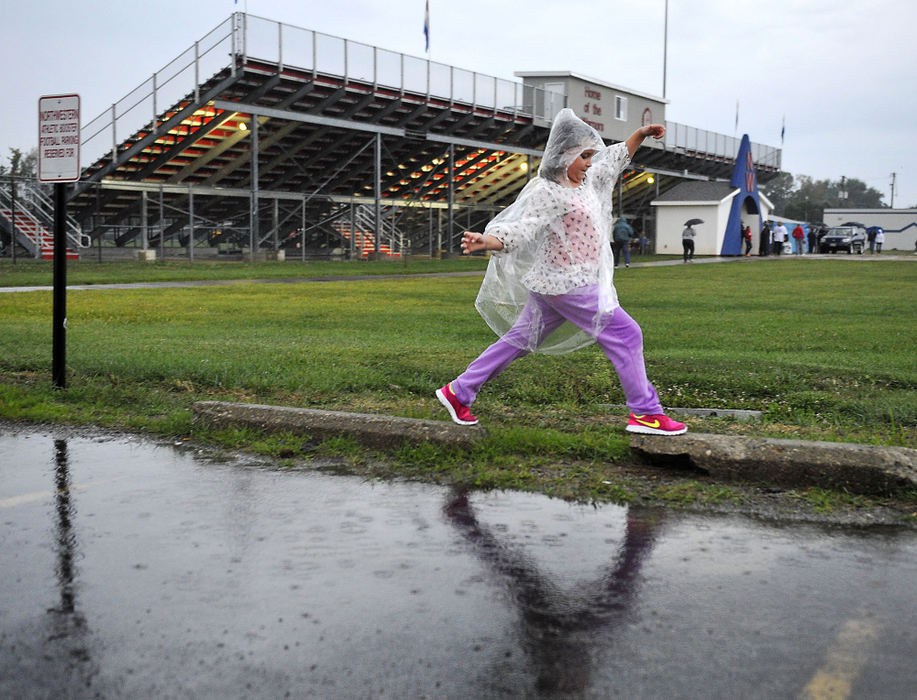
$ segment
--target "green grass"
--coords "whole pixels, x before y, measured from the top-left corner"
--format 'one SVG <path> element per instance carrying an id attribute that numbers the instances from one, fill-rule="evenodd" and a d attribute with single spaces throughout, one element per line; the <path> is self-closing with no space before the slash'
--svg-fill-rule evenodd
<path id="1" fill-rule="evenodd" d="M 474 276 L 161 289 L 69 291 L 68 295 L 67 390 L 51 389 L 51 295 L 47 292 L 0 293 L 0 419 L 92 424 L 182 436 L 190 434 L 190 405 L 203 399 L 257 402 L 441 419 L 446 418 L 432 391 L 456 375 L 495 338 L 472 307 L 481 278 Z M 917 319 L 913 306 L 917 267 L 908 261 L 786 260 L 728 264 L 635 268 L 615 274 L 622 305 L 643 326 L 648 373 L 666 406 L 754 409 L 766 412 L 761 423 L 743 423 L 722 419 L 689 419 L 691 430 L 917 447 Z M 574 486 L 580 493 L 623 498 L 630 486 L 610 480 L 602 465 L 629 459 L 622 418 L 602 406 L 625 402 L 612 367 L 596 347 L 563 356 L 528 355 L 484 388 L 474 409 L 491 430 L 491 438 L 469 453 L 428 446 L 404 448 L 392 457 L 401 474 L 501 487 L 536 488 L 566 496 Z M 483 260 L 461 260 L 400 263 L 279 263 L 249 266 L 237 264 L 76 265 L 69 282 L 135 281 L 202 274 L 285 278 L 367 273 L 483 269 Z M 281 457 L 314 452 L 318 447 L 293 438 L 258 438 L 261 450 Z M 556 473 L 557 463 L 594 465 L 588 474 Z M 251 444 L 253 436 L 210 435 L 215 442 Z M 13 266 L 4 262 L 0 271 L 6 285 Z M 14 282 L 25 285 L 46 283 L 27 276 Z M 320 450 L 347 453 L 342 445 L 326 445 Z"/>
<path id="2" fill-rule="evenodd" d="M 486 267 L 486 260 L 479 256 L 441 260 L 417 258 L 403 261 L 305 262 L 290 260 L 283 263 L 203 260 L 192 263 L 184 261 L 128 262 L 95 262 L 90 251 L 79 261 L 69 261 L 67 267 L 67 284 L 73 285 L 209 280 L 270 279 L 430 273 L 447 271 L 482 270 Z M 29 259 L 18 259 L 15 265 L 9 258 L 0 260 L 0 286 L 49 286 L 53 284 L 53 261 Z"/>
<path id="3" fill-rule="evenodd" d="M 818 513 L 830 513 L 845 509 L 854 509 L 865 505 L 869 499 L 859 495 L 811 487 L 798 492 L 792 492 L 793 496 L 807 503 Z"/>
<path id="4" fill-rule="evenodd" d="M 289 258 L 283 263 L 263 262 L 199 260 L 193 263 L 177 260 L 146 262 L 96 262 L 91 250 L 78 261 L 67 261 L 67 285 L 110 284 L 202 280 L 287 279 L 376 275 L 395 275 L 484 270 L 488 261 L 482 256 L 462 257 L 458 256 L 442 260 L 413 257 L 406 260 L 378 261 L 303 262 Z M 14 264 L 9 258 L 0 259 L 0 287 L 19 286 L 49 286 L 53 284 L 53 261 L 19 257 Z M 633 255 L 631 261 L 640 262 L 672 259 L 673 256 Z"/>
<path id="5" fill-rule="evenodd" d="M 685 505 L 696 503 L 714 504 L 731 503 L 736 503 L 740 501 L 741 497 L 737 489 L 722 485 L 709 485 L 701 484 L 696 481 L 684 481 L 684 482 L 656 487 L 654 494 L 657 499 L 665 503 Z"/>

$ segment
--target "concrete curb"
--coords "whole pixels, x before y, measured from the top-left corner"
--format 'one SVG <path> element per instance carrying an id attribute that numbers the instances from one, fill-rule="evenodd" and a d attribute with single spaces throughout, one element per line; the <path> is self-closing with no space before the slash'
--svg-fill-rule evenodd
<path id="1" fill-rule="evenodd" d="M 888 495 L 917 489 L 917 450 L 906 448 L 695 433 L 678 436 L 630 435 L 631 450 L 643 460 L 660 467 L 673 466 L 694 468 L 720 481 L 760 483 L 789 488 L 815 486 L 865 495 Z M 452 422 L 268 405 L 205 401 L 193 405 L 193 423 L 215 427 L 245 427 L 257 430 L 285 432 L 322 439 L 342 435 L 350 436 L 362 444 L 374 448 L 389 448 L 405 442 L 428 442 L 467 448 L 486 438 L 488 432 L 482 426 L 459 426 Z"/>
<path id="2" fill-rule="evenodd" d="M 902 447 L 763 438 L 707 434 L 687 434 L 679 436 L 632 435 L 630 444 L 635 453 L 653 464 L 689 466 L 700 470 L 717 480 L 765 483 L 782 487 L 815 487 L 835 489 L 863 495 L 885 495 L 917 489 L 917 450 Z"/>
<path id="3" fill-rule="evenodd" d="M 427 442 L 469 447 L 486 437 L 486 430 L 480 426 L 460 426 L 451 422 L 289 407 L 207 401 L 193 404 L 193 423 L 218 427 L 246 427 L 259 430 L 286 432 L 323 438 L 345 435 L 355 438 L 362 444 L 377 448 L 389 448 L 402 442 Z"/>

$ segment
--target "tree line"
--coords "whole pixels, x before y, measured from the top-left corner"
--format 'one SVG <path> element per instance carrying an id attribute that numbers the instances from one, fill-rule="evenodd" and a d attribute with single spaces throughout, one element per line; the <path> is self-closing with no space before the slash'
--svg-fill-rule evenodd
<path id="1" fill-rule="evenodd" d="M 882 193 L 859 179 L 844 177 L 836 181 L 826 179 L 817 180 L 805 175 L 794 176 L 787 172 L 780 172 L 777 176 L 759 188 L 774 205 L 773 215 L 814 223 L 824 222 L 824 209 L 887 208 Z"/>
<path id="2" fill-rule="evenodd" d="M 38 160 L 38 151 L 37 147 L 26 153 L 17 148 L 10 148 L 10 154 L 8 158 L 8 164 L 0 163 L 0 176 L 26 177 L 27 178 L 37 176 Z"/>

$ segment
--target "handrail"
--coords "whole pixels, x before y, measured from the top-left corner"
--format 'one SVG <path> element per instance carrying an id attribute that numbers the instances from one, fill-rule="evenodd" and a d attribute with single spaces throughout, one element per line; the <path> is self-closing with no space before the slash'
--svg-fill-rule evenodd
<path id="1" fill-rule="evenodd" d="M 308 71 L 339 76 L 401 93 L 412 93 L 485 110 L 499 110 L 549 120 L 566 101 L 564 96 L 517 82 L 498 78 L 318 32 L 243 13 L 235 13 L 195 44 L 81 127 L 83 153 L 97 152 L 94 160 L 109 153 L 116 159 L 119 134 L 127 135 L 145 127 L 153 129 L 159 125 L 162 111 L 192 94 L 198 96 L 200 76 L 212 76 L 227 68 L 235 72 L 238 58 L 245 62 L 252 58 L 276 63 L 278 70 L 292 66 Z M 144 105 L 150 120 L 133 118 Z"/>
<path id="2" fill-rule="evenodd" d="M 674 122 L 665 121 L 666 133 L 661 142 L 665 150 L 733 161 L 737 157 L 742 139 Z M 781 152 L 779 148 L 751 142 L 751 146 L 753 162 L 758 165 L 779 170 L 781 165 Z"/>
<path id="3" fill-rule="evenodd" d="M 81 148 L 84 153 L 97 152 L 93 160 L 109 152 L 115 155 L 118 147 L 118 134 L 129 134 L 145 127 L 155 129 L 160 123 L 162 110 L 172 106 L 190 94 L 198 94 L 200 75 L 213 75 L 229 66 L 234 69 L 235 32 L 235 14 L 215 28 L 119 100 L 81 127 Z M 143 117 L 133 119 L 135 112 L 139 114 L 141 106 L 145 108 L 148 120 Z M 130 117 L 131 127 L 119 128 Z M 105 137 L 110 133 L 110 140 Z"/>
<path id="4" fill-rule="evenodd" d="M 473 110 L 498 111 L 549 123 L 557 112 L 567 104 L 566 96 L 512 80 L 508 80 L 355 41 L 244 13 L 236 12 L 126 95 L 82 127 L 82 151 L 87 154 L 96 149 L 98 158 L 109 152 L 117 159 L 118 134 L 131 134 L 145 127 L 155 129 L 161 124 L 162 111 L 193 95 L 199 99 L 200 76 L 213 76 L 228 68 L 235 75 L 240 59 L 243 65 L 251 59 L 273 63 L 279 72 L 294 67 L 303 71 L 343 78 L 344 83 L 361 83 L 402 96 L 408 93 Z M 665 149 L 709 157 L 736 158 L 740 139 L 667 121 L 667 134 L 662 143 Z M 752 143 L 753 162 L 779 169 L 781 152 L 778 148 Z M 150 118 L 132 119 L 143 107 Z"/>

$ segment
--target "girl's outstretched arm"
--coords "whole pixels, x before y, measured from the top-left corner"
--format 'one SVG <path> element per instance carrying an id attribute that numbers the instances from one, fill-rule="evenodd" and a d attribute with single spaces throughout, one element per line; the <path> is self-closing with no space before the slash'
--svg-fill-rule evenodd
<path id="1" fill-rule="evenodd" d="M 662 138 L 666 131 L 664 126 L 660 124 L 650 124 L 637 129 L 626 141 L 629 154 L 631 159 L 646 137 L 651 136 L 657 140 Z"/>

